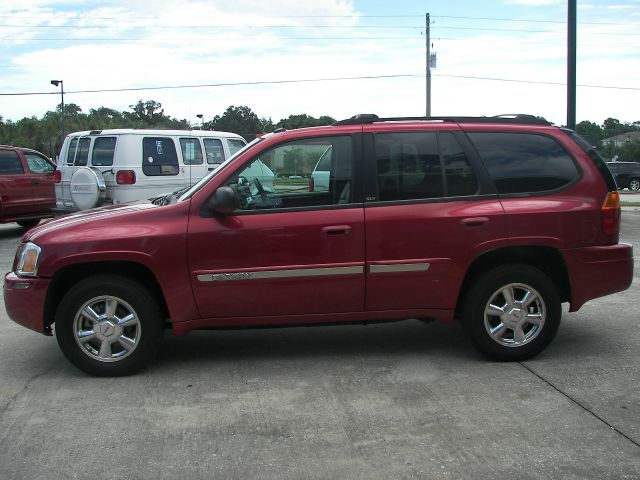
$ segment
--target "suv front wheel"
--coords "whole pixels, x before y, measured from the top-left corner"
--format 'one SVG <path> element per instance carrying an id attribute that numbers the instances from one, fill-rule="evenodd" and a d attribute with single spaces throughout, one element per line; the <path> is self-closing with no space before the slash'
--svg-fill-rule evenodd
<path id="1" fill-rule="evenodd" d="M 99 275 L 82 281 L 70 289 L 61 302 L 57 311 L 55 325 L 56 338 L 65 356 L 78 368 L 88 373 L 99 376 L 119 376 L 131 374 L 148 364 L 157 351 L 163 330 L 161 312 L 153 295 L 141 285 L 124 277 L 113 275 Z"/>
<path id="2" fill-rule="evenodd" d="M 521 264 L 509 264 L 488 271 L 477 277 L 468 292 L 463 307 L 463 324 L 472 341 L 481 352 L 492 359 L 500 361 L 519 361 L 533 357 L 543 350 L 551 341 L 557 332 L 561 317 L 561 303 L 553 281 L 545 274 L 532 266 Z"/>
<path id="3" fill-rule="evenodd" d="M 629 189 L 636 192 L 640 191 L 640 179 L 634 178 L 630 180 L 629 185 Z"/>

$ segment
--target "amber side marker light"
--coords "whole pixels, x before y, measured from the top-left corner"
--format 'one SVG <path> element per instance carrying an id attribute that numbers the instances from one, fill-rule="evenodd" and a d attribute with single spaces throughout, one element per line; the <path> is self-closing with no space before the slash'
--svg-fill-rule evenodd
<path id="1" fill-rule="evenodd" d="M 26 253 L 22 270 L 23 273 L 28 273 L 32 274 L 35 273 L 36 269 L 37 258 L 38 258 L 36 250 L 30 250 L 26 252 Z"/>
<path id="2" fill-rule="evenodd" d="M 618 191 L 608 192 L 601 210 L 602 214 L 602 230 L 605 235 L 614 235 L 619 233 L 621 210 L 620 197 Z"/>

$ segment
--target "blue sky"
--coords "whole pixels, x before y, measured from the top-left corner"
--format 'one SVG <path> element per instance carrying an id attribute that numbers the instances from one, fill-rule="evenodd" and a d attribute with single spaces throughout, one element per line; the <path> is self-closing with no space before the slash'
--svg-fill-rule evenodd
<path id="1" fill-rule="evenodd" d="M 102 106 L 125 110 L 140 99 L 160 101 L 168 115 L 196 122 L 199 113 L 207 120 L 232 105 L 247 105 L 259 115 L 277 120 L 291 114 L 329 115 L 341 119 L 357 113 L 375 113 L 386 116 L 410 116 L 425 115 L 425 55 L 424 14 L 430 13 L 432 42 L 438 61 L 432 77 L 432 115 L 491 115 L 505 113 L 533 113 L 559 124 L 566 122 L 566 30 L 567 2 L 554 0 L 419 1 L 281 0 L 264 1 L 252 0 L 170 0 L 92 1 L 4 0 L 0 6 L 0 94 L 40 93 L 44 95 L 0 95 L 0 116 L 12 120 L 44 114 L 59 102 L 58 90 L 50 84 L 50 79 L 64 79 L 65 101 L 78 104 L 84 111 Z M 610 115 L 623 121 L 640 121 L 640 0 L 578 1 L 578 76 L 577 119 L 601 122 Z"/>

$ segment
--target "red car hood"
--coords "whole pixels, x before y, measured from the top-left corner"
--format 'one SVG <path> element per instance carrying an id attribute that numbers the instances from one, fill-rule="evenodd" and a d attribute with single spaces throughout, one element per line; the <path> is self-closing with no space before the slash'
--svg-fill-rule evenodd
<path id="1" fill-rule="evenodd" d="M 139 201 L 141 202 L 129 203 L 121 205 L 103 207 L 69 214 L 59 218 L 45 222 L 34 228 L 26 232 L 22 238 L 22 242 L 29 241 L 33 241 L 42 235 L 76 224 L 83 224 L 99 220 L 103 220 L 134 212 L 157 208 L 159 207 L 147 201 Z"/>

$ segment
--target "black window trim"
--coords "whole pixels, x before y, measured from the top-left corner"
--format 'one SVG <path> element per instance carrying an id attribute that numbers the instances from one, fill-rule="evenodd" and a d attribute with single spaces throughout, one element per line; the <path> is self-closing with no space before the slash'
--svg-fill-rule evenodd
<path id="1" fill-rule="evenodd" d="M 565 153 L 573 163 L 576 168 L 578 175 L 571 181 L 563 186 L 556 189 L 550 190 L 531 192 L 510 193 L 495 193 L 499 199 L 538 197 L 552 195 L 559 193 L 570 188 L 577 183 L 583 178 L 583 171 L 581 165 L 574 156 L 563 144 L 556 136 L 546 133 L 536 131 L 524 130 L 465 130 L 463 129 L 461 133 L 466 136 L 469 133 L 497 133 L 522 134 L 542 136 L 550 139 L 556 143 Z M 480 154 L 475 148 L 472 141 L 467 137 L 470 147 L 481 160 Z M 491 177 L 489 178 L 497 192 L 497 188 Z M 485 170 L 488 168 L 484 166 Z"/>

